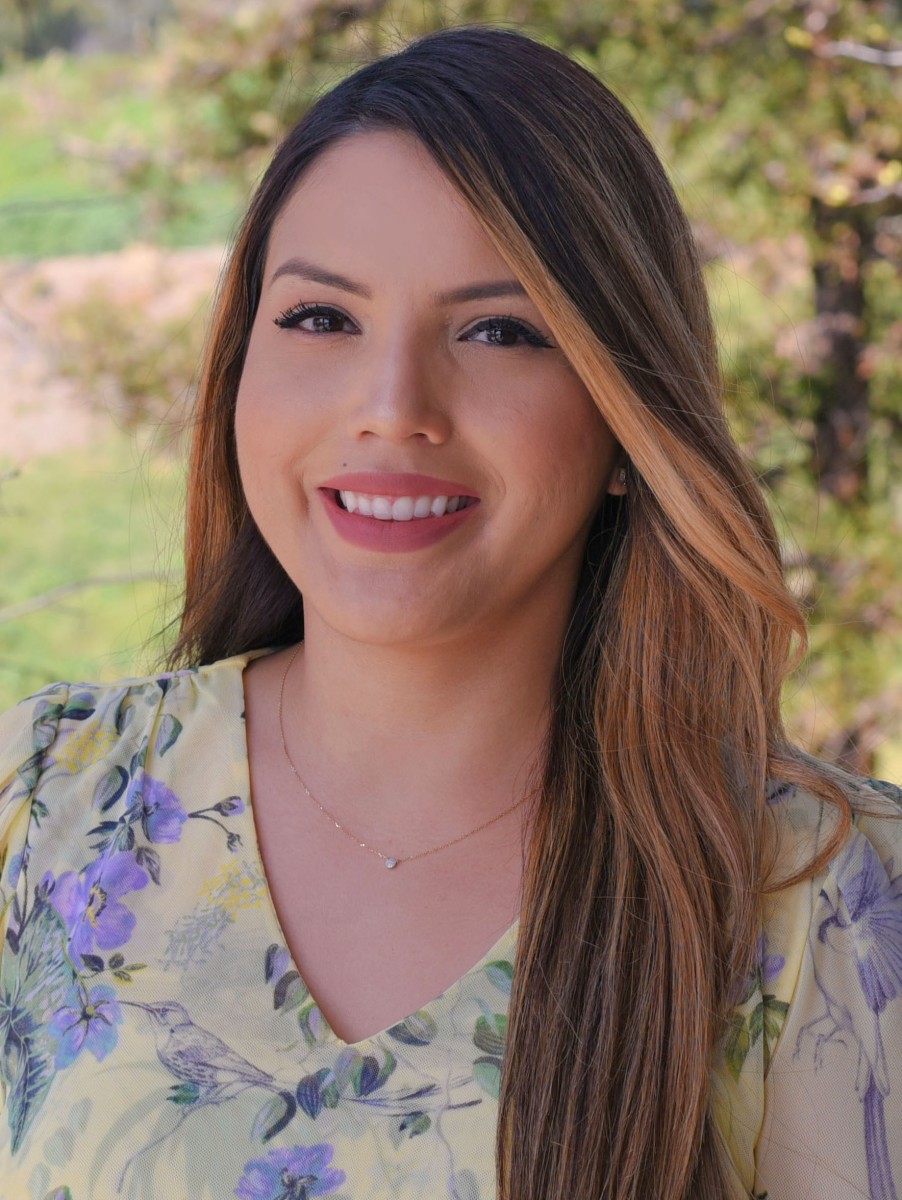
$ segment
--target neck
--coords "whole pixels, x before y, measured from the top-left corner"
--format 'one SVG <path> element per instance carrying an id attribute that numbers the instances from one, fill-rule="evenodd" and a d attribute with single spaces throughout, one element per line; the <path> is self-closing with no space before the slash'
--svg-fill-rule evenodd
<path id="1" fill-rule="evenodd" d="M 306 637 L 285 681 L 283 718 L 286 737 L 298 769 L 317 799 L 365 827 L 371 816 L 374 829 L 406 829 L 431 830 L 433 836 L 451 835 L 504 809 L 527 793 L 546 736 L 562 638 L 549 637 L 547 621 L 531 630 L 511 622 L 482 636 L 425 647 L 367 645 L 341 636 L 312 614 L 306 615 Z"/>

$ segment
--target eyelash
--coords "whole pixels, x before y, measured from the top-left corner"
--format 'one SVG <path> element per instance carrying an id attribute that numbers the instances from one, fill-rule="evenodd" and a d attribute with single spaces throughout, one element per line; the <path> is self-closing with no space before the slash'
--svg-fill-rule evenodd
<path id="1" fill-rule="evenodd" d="M 521 336 L 528 345 L 537 348 L 552 348 L 550 343 L 531 326 L 511 315 L 505 315 L 482 319 L 467 332 L 473 334 L 493 329 L 503 332 L 513 332 Z M 278 326 L 285 329 L 297 328 L 302 320 L 315 316 L 338 317 L 349 321 L 346 315 L 333 307 L 319 304 L 300 304 L 283 311 L 273 322 Z M 519 348 L 515 346 L 503 348 Z"/>

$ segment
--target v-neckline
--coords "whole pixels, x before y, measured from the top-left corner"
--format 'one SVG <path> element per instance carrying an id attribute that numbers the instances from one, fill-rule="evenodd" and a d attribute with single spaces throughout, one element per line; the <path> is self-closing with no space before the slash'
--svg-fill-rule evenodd
<path id="1" fill-rule="evenodd" d="M 246 804 L 240 817 L 244 822 L 243 832 L 246 850 L 253 858 L 253 864 L 262 881 L 267 931 L 287 954 L 286 970 L 295 972 L 319 1014 L 325 1038 L 333 1040 L 342 1050 L 360 1050 L 379 1040 L 414 1013 L 405 1014 L 378 1031 L 354 1041 L 347 1042 L 335 1032 L 306 981 L 287 939 L 268 879 L 257 829 L 251 785 L 246 715 L 246 693 L 244 685 L 244 670 L 252 660 L 276 652 L 272 650 L 256 650 L 237 655 L 229 662 L 236 667 L 237 696 L 228 696 L 227 708 L 230 717 L 241 722 L 241 788 Z M 421 1005 L 414 1011 L 431 1013 L 457 993 L 465 982 L 491 963 L 502 958 L 512 962 L 519 924 L 519 916 L 492 944 L 477 961 L 438 995 Z"/>

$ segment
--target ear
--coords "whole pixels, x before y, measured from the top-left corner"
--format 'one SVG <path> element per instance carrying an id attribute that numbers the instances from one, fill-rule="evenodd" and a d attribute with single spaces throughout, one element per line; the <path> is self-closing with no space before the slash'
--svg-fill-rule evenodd
<path id="1" fill-rule="evenodd" d="M 625 456 L 617 459 L 612 470 L 607 489 L 607 493 L 611 495 L 624 496 L 627 491 L 627 480 L 626 471 L 628 460 Z"/>

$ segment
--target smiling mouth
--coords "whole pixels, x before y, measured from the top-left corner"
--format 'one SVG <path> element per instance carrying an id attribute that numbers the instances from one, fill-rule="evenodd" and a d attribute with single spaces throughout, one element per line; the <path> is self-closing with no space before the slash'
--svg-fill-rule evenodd
<path id="1" fill-rule="evenodd" d="M 403 522 L 443 517 L 479 503 L 474 496 L 420 495 L 409 495 L 393 497 L 346 490 L 329 489 L 335 502 L 340 509 L 361 517 L 384 521 Z"/>

